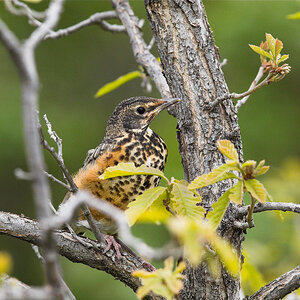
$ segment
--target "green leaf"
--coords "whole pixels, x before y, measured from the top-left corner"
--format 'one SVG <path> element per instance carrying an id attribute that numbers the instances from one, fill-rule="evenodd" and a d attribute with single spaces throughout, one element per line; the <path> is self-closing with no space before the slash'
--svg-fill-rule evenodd
<path id="1" fill-rule="evenodd" d="M 243 200 L 244 192 L 244 185 L 243 181 L 240 181 L 229 190 L 230 192 L 229 197 L 230 201 L 234 203 L 239 204 L 241 205 Z"/>
<path id="2" fill-rule="evenodd" d="M 266 201 L 267 196 L 267 192 L 265 188 L 262 183 L 255 179 L 249 179 L 244 181 L 245 186 L 247 190 L 251 195 L 254 199 L 262 203 L 265 203 Z"/>
<path id="3" fill-rule="evenodd" d="M 277 39 L 276 38 L 275 45 L 275 54 L 276 60 L 279 55 L 283 47 L 283 45 L 282 41 L 281 41 Z"/>
<path id="4" fill-rule="evenodd" d="M 133 80 L 134 78 L 141 77 L 142 75 L 142 73 L 138 71 L 133 71 L 122 76 L 111 82 L 106 84 L 98 90 L 96 94 L 95 93 L 95 98 L 98 98 L 116 89 L 122 85 L 123 85 L 129 81 Z"/>
<path id="5" fill-rule="evenodd" d="M 300 10 L 299 12 L 292 14 L 288 15 L 287 18 L 290 19 L 300 19 Z"/>
<path id="6" fill-rule="evenodd" d="M 256 161 L 252 160 L 249 160 L 245 162 L 242 164 L 242 169 L 246 168 L 247 167 L 252 167 L 254 169 L 256 165 Z"/>
<path id="7" fill-rule="evenodd" d="M 268 171 L 270 167 L 268 166 L 264 166 L 257 172 L 257 176 L 263 175 L 264 174 Z"/>
<path id="8" fill-rule="evenodd" d="M 0 275 L 2 275 L 4 273 L 9 273 L 11 271 L 12 265 L 12 261 L 11 257 L 8 253 L 1 251 L 0 254 Z"/>
<path id="9" fill-rule="evenodd" d="M 276 40 L 274 38 L 271 34 L 266 33 L 265 36 L 266 34 L 266 39 L 267 43 L 272 55 L 272 59 L 275 58 L 276 58 L 275 51 L 275 46 Z"/>
<path id="10" fill-rule="evenodd" d="M 217 142 L 217 146 L 220 152 L 231 160 L 236 161 L 238 161 L 239 160 L 237 151 L 235 148 L 234 144 L 232 143 L 228 140 L 218 140 Z"/>
<path id="11" fill-rule="evenodd" d="M 172 300 L 175 295 L 179 293 L 183 286 L 183 281 L 182 281 L 184 277 L 182 273 L 186 266 L 184 262 L 180 262 L 178 266 L 174 270 L 174 261 L 173 257 L 168 257 L 164 262 L 164 268 L 158 269 L 152 272 L 148 272 L 144 270 L 137 270 L 131 273 L 132 275 L 141 279 L 143 285 L 137 289 L 137 294 L 138 298 L 142 299 L 151 291 L 156 294 L 164 297 L 168 300 Z"/>
<path id="12" fill-rule="evenodd" d="M 145 211 L 151 207 L 151 206 L 156 200 L 161 202 L 165 199 L 167 198 L 167 192 L 165 187 L 156 187 L 145 191 L 142 195 L 137 195 L 136 200 L 129 203 L 128 208 L 125 212 L 128 222 L 130 226 L 134 225 L 139 218 Z"/>
<path id="13" fill-rule="evenodd" d="M 213 210 L 208 212 L 207 217 L 209 224 L 210 228 L 211 228 L 214 230 L 216 230 L 221 222 L 225 213 L 230 202 L 229 196 L 231 192 L 232 191 L 228 190 L 218 199 L 218 201 L 213 204 L 212 207 Z"/>
<path id="14" fill-rule="evenodd" d="M 236 179 L 240 179 L 239 177 L 232 173 L 229 172 L 232 171 L 239 171 L 239 167 L 238 169 L 235 165 L 232 165 L 224 164 L 212 170 L 210 173 L 201 175 L 197 177 L 189 184 L 188 189 L 193 190 L 195 190 L 215 183 L 226 179 L 230 179 L 234 178 Z"/>
<path id="15" fill-rule="evenodd" d="M 98 177 L 103 180 L 120 176 L 142 175 L 149 175 L 158 176 L 165 179 L 167 181 L 169 180 L 165 177 L 163 172 L 158 169 L 144 165 L 139 166 L 141 167 L 136 167 L 134 163 L 119 163 L 118 165 L 106 168 L 103 174 Z"/>
<path id="16" fill-rule="evenodd" d="M 259 54 L 264 57 L 271 59 L 272 59 L 272 55 L 265 51 L 259 47 L 254 45 L 249 44 L 249 45 L 253 51 Z"/>
<path id="17" fill-rule="evenodd" d="M 190 218 L 194 218 L 196 219 L 204 217 L 205 211 L 199 204 L 202 200 L 200 196 L 195 197 L 195 194 L 190 190 L 188 188 L 187 184 L 182 181 L 177 182 L 173 183 L 172 189 L 170 195 L 170 207 L 180 216 L 185 216 Z"/>
<path id="18" fill-rule="evenodd" d="M 281 64 L 279 63 L 286 61 L 289 57 L 289 55 L 282 55 L 281 57 L 277 62 L 277 64 Z"/>

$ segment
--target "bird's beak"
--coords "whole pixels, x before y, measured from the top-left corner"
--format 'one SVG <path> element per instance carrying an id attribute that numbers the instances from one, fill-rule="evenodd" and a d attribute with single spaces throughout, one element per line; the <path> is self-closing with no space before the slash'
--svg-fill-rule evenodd
<path id="1" fill-rule="evenodd" d="M 156 115 L 164 109 L 177 103 L 181 101 L 181 99 L 177 98 L 169 98 L 165 99 L 161 99 L 162 103 L 152 112 Z"/>

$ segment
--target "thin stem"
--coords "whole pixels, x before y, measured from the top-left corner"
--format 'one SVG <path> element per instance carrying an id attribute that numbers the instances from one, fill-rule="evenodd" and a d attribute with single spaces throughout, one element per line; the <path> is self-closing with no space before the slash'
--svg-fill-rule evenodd
<path id="1" fill-rule="evenodd" d="M 248 208 L 248 212 L 247 219 L 249 227 L 250 228 L 254 227 L 255 226 L 253 220 L 253 212 L 256 201 L 251 195 L 251 203 L 249 207 Z"/>

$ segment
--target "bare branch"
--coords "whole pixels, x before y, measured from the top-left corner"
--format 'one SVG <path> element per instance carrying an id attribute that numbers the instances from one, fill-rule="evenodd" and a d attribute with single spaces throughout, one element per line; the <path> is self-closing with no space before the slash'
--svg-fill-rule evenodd
<path id="1" fill-rule="evenodd" d="M 28 20 L 35 20 L 35 18 L 40 19 L 46 18 L 45 17 L 45 13 L 32 10 L 28 5 L 24 3 L 17 0 L 4 0 L 5 5 L 8 11 L 13 14 L 18 16 L 25 15 L 30 19 Z M 19 7 L 19 9 L 15 8 L 18 7 Z"/>
<path id="2" fill-rule="evenodd" d="M 59 184 L 65 188 L 69 191 L 71 192 L 72 191 L 70 187 L 68 186 L 70 185 L 65 184 L 65 183 L 58 179 L 54 176 L 53 175 L 48 173 L 49 172 L 44 171 L 45 174 L 53 181 Z M 20 175 L 19 173 L 18 176 Z"/>
<path id="3" fill-rule="evenodd" d="M 228 61 L 227 58 L 225 58 L 221 61 L 223 62 L 220 62 L 220 66 L 222 69 L 224 65 L 225 66 L 226 65 Z"/>
<path id="4" fill-rule="evenodd" d="M 292 270 L 286 273 L 279 277 L 260 289 L 260 290 L 251 296 L 249 297 L 244 298 L 244 300 L 276 300 L 284 298 L 287 295 L 300 287 L 300 265 Z"/>
<path id="5" fill-rule="evenodd" d="M 1 282 L 0 291 L 0 299 L 3 300 L 21 299 L 28 300 L 26 299 L 37 300 L 48 300 L 55 299 L 55 296 L 50 288 L 46 286 L 43 288 L 31 287 L 27 285 L 15 278 L 9 276 L 3 273 L 0 278 Z"/>
<path id="6" fill-rule="evenodd" d="M 156 249 L 152 248 L 131 234 L 124 212 L 118 208 L 112 205 L 106 201 L 94 197 L 90 194 L 84 191 L 79 191 L 74 197 L 65 203 L 61 205 L 57 215 L 50 218 L 47 221 L 48 226 L 51 226 L 52 229 L 56 228 L 60 228 L 63 224 L 68 223 L 74 218 L 74 215 L 79 207 L 86 203 L 90 207 L 94 207 L 94 208 L 108 216 L 115 221 L 118 227 L 118 232 L 121 238 L 125 244 L 131 247 L 136 250 L 139 254 L 150 259 L 163 259 L 171 255 L 174 257 L 179 257 L 181 254 L 181 249 L 177 248 L 172 248 L 168 246 L 161 248 Z"/>
<path id="7" fill-rule="evenodd" d="M 264 204 L 261 203 L 257 203 L 254 207 L 254 208 L 253 212 L 256 213 L 260 212 L 273 210 L 277 210 L 285 212 L 289 211 L 291 212 L 300 213 L 300 204 L 291 203 L 281 202 L 268 202 Z M 248 211 L 248 206 L 245 206 L 238 208 L 238 212 L 239 216 L 243 216 L 247 215 Z"/>
<path id="8" fill-rule="evenodd" d="M 105 253 L 103 253 L 106 248 L 106 243 L 98 244 L 88 238 L 78 237 L 84 243 L 79 243 L 70 233 L 63 231 L 54 232 L 57 243 L 57 250 L 59 254 L 74 262 L 84 264 L 92 268 L 105 271 L 107 273 L 113 276 L 135 291 L 141 284 L 138 278 L 131 276 L 131 272 L 143 268 L 143 260 L 138 257 L 133 255 L 125 249 L 122 250 L 123 254 L 121 260 L 117 260 L 115 253 L 111 250 Z M 3 234 L 12 236 L 36 245 L 41 246 L 42 242 L 40 227 L 36 221 L 10 213 L 0 212 L 0 233 Z M 144 298 L 149 300 L 162 299 L 161 297 L 153 296 L 154 295 Z M 88 248 L 82 244 L 89 245 L 91 246 Z M 98 247 L 99 251 L 94 250 Z"/>
<path id="9" fill-rule="evenodd" d="M 156 86 L 162 97 L 166 98 L 170 98 L 171 94 L 168 85 L 164 76 L 160 65 L 154 56 L 150 53 L 149 49 L 142 36 L 142 32 L 140 30 L 139 20 L 135 15 L 129 4 L 128 0 L 111 0 L 114 6 L 119 18 L 126 29 L 127 33 L 129 37 L 133 52 L 135 58 L 138 64 L 142 65 L 149 75 L 153 80 Z"/>
<path id="10" fill-rule="evenodd" d="M 256 76 L 249 88 L 248 91 L 253 89 L 261 79 L 264 73 L 264 67 L 262 66 L 261 65 Z M 250 96 L 250 94 L 249 94 L 237 102 L 235 106 L 236 110 L 237 110 L 243 105 L 246 103 Z"/>
<path id="11" fill-rule="evenodd" d="M 24 43 L 25 47 L 27 47 L 31 49 L 34 49 L 49 32 L 51 30 L 54 28 L 58 21 L 61 13 L 64 0 L 52 0 L 50 3 L 49 7 L 46 12 L 46 16 L 45 20 L 31 35 Z"/>
<path id="12" fill-rule="evenodd" d="M 124 26 L 115 24 L 111 24 L 103 20 L 109 19 L 118 18 L 118 16 L 115 11 L 108 11 L 106 12 L 99 12 L 92 15 L 87 19 L 72 26 L 68 27 L 64 29 L 61 29 L 56 32 L 52 32 L 48 33 L 45 37 L 45 39 L 57 39 L 66 36 L 84 28 L 88 26 L 96 24 L 101 26 L 104 29 L 109 31 L 118 32 L 125 32 L 125 30 Z"/>
<path id="13" fill-rule="evenodd" d="M 246 92 L 239 94 L 235 93 L 231 93 L 224 96 L 216 99 L 209 104 L 208 109 L 211 109 L 222 102 L 226 100 L 233 99 L 237 99 L 244 98 L 251 95 L 253 93 L 257 90 L 261 88 L 266 85 L 267 85 L 271 82 L 270 78 L 271 79 L 273 75 L 269 73 L 265 79 L 256 85 L 255 84 L 252 88 L 250 87 Z M 241 104 L 237 107 L 239 108 L 242 104 Z M 248 97 L 245 102 L 246 102 L 249 97 Z"/>

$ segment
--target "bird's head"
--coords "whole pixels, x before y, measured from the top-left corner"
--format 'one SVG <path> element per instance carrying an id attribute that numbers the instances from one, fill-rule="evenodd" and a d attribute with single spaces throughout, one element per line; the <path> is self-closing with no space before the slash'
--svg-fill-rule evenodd
<path id="1" fill-rule="evenodd" d="M 152 120 L 164 109 L 180 101 L 181 100 L 177 98 L 165 99 L 158 99 L 146 97 L 135 97 L 124 100 L 117 105 L 113 113 L 108 122 L 107 131 L 107 135 L 115 134 L 120 133 L 123 131 L 130 132 L 141 132 L 147 129 Z"/>

